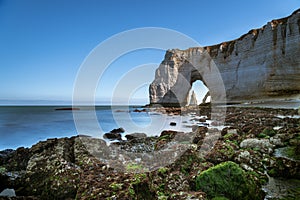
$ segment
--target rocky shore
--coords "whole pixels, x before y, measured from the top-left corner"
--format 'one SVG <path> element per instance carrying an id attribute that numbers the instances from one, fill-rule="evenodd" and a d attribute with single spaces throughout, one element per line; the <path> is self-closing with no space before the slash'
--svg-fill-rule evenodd
<path id="1" fill-rule="evenodd" d="M 208 126 L 194 126 L 192 133 L 185 133 L 173 131 L 164 131 L 157 137 L 148 137 L 144 134 L 133 134 L 126 136 L 127 140 L 115 140 L 108 148 L 107 154 L 113 154 L 109 151 L 113 148 L 126 152 L 139 154 L 154 153 L 162 151 L 171 144 L 175 147 L 173 153 L 184 146 L 186 150 L 171 163 L 157 168 L 143 168 L 144 165 L 123 162 L 123 169 L 119 169 L 97 156 L 99 152 L 91 151 L 91 147 L 95 149 L 106 145 L 105 140 L 81 136 L 68 138 L 50 139 L 38 143 L 29 148 L 19 148 L 15 150 L 0 151 L 0 193 L 0 199 L 158 199 L 212 199 L 216 200 L 239 199 L 259 200 L 264 199 L 297 199 L 300 195 L 300 121 L 298 110 L 290 109 L 255 108 L 228 107 L 226 112 L 225 127 L 220 131 Z M 181 109 L 169 108 L 164 112 L 175 114 L 185 114 L 189 112 L 194 112 L 199 116 L 205 115 L 210 118 L 210 107 L 207 105 L 198 107 Z M 216 139 L 213 146 L 208 145 L 212 139 Z M 180 140 L 173 140 L 179 136 Z M 215 133 L 219 133 L 217 138 Z"/>

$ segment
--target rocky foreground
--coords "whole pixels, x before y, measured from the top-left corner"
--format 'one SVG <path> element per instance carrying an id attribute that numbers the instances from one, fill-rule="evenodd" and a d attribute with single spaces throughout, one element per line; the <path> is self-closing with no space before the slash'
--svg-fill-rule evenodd
<path id="1" fill-rule="evenodd" d="M 111 146 L 126 152 L 139 153 L 159 152 L 171 143 L 175 143 L 174 138 L 181 136 L 180 145 L 175 144 L 175 148 L 185 144 L 186 150 L 175 161 L 167 165 L 152 169 L 144 169 L 142 165 L 124 162 L 123 170 L 117 169 L 89 149 L 91 145 L 95 149 L 106 144 L 104 140 L 80 136 L 68 138 L 52 139 L 38 143 L 30 148 L 19 148 L 15 150 L 7 150 L 0 152 L 0 191 L 9 188 L 14 189 L 16 197 L 0 197 L 0 199 L 175 199 L 224 199 L 247 199 L 251 200 L 270 199 L 297 199 L 300 195 L 300 119 L 291 117 L 298 114 L 296 110 L 288 109 L 238 108 L 232 107 L 227 109 L 225 127 L 212 147 L 207 143 L 218 131 L 209 127 L 201 126 L 195 126 L 192 133 L 183 133 L 172 131 L 163 131 L 159 137 L 147 137 L 142 134 L 134 134 L 127 137 L 127 141 L 112 142 Z M 294 183 L 283 191 L 270 191 L 270 181 L 275 179 Z M 199 115 L 204 113 L 209 117 L 209 107 L 201 107 L 193 111 Z M 188 110 L 170 109 L 166 112 L 180 114 Z"/>

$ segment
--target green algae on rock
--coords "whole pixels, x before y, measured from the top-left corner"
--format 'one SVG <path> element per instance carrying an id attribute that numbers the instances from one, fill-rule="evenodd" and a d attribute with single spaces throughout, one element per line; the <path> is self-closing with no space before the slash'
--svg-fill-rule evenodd
<path id="1" fill-rule="evenodd" d="M 264 193 L 260 189 L 260 188 L 250 174 L 247 173 L 234 162 L 228 161 L 229 162 L 224 162 L 212 167 L 207 170 L 200 173 L 196 178 L 196 190 L 201 190 L 207 194 L 209 198 L 219 197 L 223 196 L 230 199 L 243 199 L 248 200 L 263 199 Z"/>

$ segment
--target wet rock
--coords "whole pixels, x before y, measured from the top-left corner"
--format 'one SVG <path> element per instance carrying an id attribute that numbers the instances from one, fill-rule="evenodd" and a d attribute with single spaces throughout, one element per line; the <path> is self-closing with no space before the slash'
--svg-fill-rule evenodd
<path id="1" fill-rule="evenodd" d="M 139 112 L 137 113 L 143 112 L 147 112 L 147 109 L 141 109 L 143 110 L 135 109 L 134 108 L 133 112 Z"/>
<path id="2" fill-rule="evenodd" d="M 174 163 L 170 165 L 172 171 L 179 171 L 184 174 L 187 175 L 191 176 L 193 175 L 197 175 L 199 171 L 203 171 L 214 165 L 208 161 L 204 161 L 203 157 L 199 156 L 199 152 L 191 149 L 189 149 L 181 155 Z"/>
<path id="3" fill-rule="evenodd" d="M 240 150 L 236 152 L 234 159 L 234 161 L 240 164 L 242 165 L 240 166 L 248 166 L 257 171 L 260 171 L 262 174 L 264 171 L 264 165 L 262 161 L 263 159 L 262 153 L 258 152 L 259 151 L 249 150 Z"/>
<path id="4" fill-rule="evenodd" d="M 210 125 L 215 126 L 219 126 L 220 124 L 218 122 L 214 121 L 210 123 L 212 124 Z"/>
<path id="5" fill-rule="evenodd" d="M 149 186 L 149 184 L 147 180 L 144 180 L 138 183 L 133 184 L 133 188 L 135 192 L 135 197 L 138 199 L 150 200 L 154 199 L 156 195 L 155 196 L 155 191 L 152 191 Z"/>
<path id="6" fill-rule="evenodd" d="M 203 126 L 193 126 L 193 133 L 184 133 L 173 131 L 163 131 L 159 137 L 143 137 L 114 142 L 109 147 L 104 140 L 84 136 L 71 138 L 51 139 L 41 142 L 28 149 L 24 148 L 0 154 L 0 173 L 0 187 L 0 191 L 6 188 L 14 188 L 17 195 L 22 195 L 28 197 L 33 195 L 37 198 L 44 199 L 91 199 L 96 197 L 100 199 L 134 199 L 138 197 L 142 199 L 187 199 L 193 197 L 197 199 L 209 199 L 211 194 L 207 195 L 202 191 L 195 191 L 197 179 L 203 171 L 207 170 L 218 164 L 228 160 L 236 162 L 246 174 L 247 179 L 256 182 L 256 187 L 260 187 L 264 179 L 263 174 L 265 166 L 272 176 L 283 177 L 286 173 L 290 177 L 298 177 L 299 165 L 295 162 L 274 158 L 272 154 L 266 154 L 269 145 L 262 145 L 266 149 L 260 150 L 256 145 L 240 149 L 240 143 L 252 139 L 260 141 L 268 141 L 272 146 L 279 145 L 279 140 L 285 145 L 292 145 L 296 149 L 299 139 L 299 119 L 279 118 L 273 116 L 279 114 L 292 115 L 293 110 L 246 108 L 229 108 L 228 113 L 230 119 L 221 133 L 217 129 L 213 130 Z M 224 186 L 240 184 L 239 188 L 244 188 L 243 176 L 239 174 L 240 170 L 224 167 L 209 180 L 216 180 L 217 174 L 225 180 Z M 153 158 L 144 159 L 148 154 L 154 155 L 161 150 L 164 151 L 173 150 L 163 158 L 173 159 L 175 160 L 154 171 L 150 171 L 157 165 L 152 168 L 147 168 L 150 172 L 141 171 L 145 161 L 153 162 Z M 121 150 L 123 156 L 119 166 L 111 162 L 106 163 L 106 158 L 112 155 L 113 150 Z M 273 134 L 270 127 L 280 126 L 275 135 L 269 135 L 263 130 L 267 129 Z M 131 155 L 139 155 L 132 160 L 137 163 L 125 163 Z M 258 135 L 264 132 L 269 139 L 257 139 Z M 174 113 L 180 109 L 172 109 L 165 112 Z M 231 184 L 231 177 L 236 177 L 235 183 Z M 219 186 L 216 181 L 212 188 L 217 189 Z M 243 131 L 242 127 L 245 127 L 249 125 L 247 132 Z M 182 148 L 186 148 L 183 154 L 178 154 Z M 194 111 L 195 116 L 204 111 Z M 20 173 L 23 169 L 27 170 L 25 174 Z M 231 170 L 232 174 L 224 173 Z M 141 174 L 133 174 L 138 172 L 144 172 Z M 261 194 L 256 191 L 252 194 Z M 188 108 L 183 110 L 188 113 Z M 116 134 L 121 130 L 116 129 Z M 230 187 L 225 190 L 231 191 Z M 18 176 L 7 176 L 9 174 Z M 24 197 L 15 197 L 21 199 Z"/>
<path id="7" fill-rule="evenodd" d="M 168 139 L 172 139 L 179 133 L 176 131 L 169 130 L 166 130 L 162 131 L 159 138 L 162 139 L 160 138 Z"/>
<path id="8" fill-rule="evenodd" d="M 114 129 L 109 132 L 111 133 L 124 133 L 125 131 L 121 126 L 120 128 Z"/>
<path id="9" fill-rule="evenodd" d="M 232 161 L 236 151 L 238 148 L 238 146 L 233 143 L 229 142 L 217 141 L 212 150 L 208 152 L 206 156 L 205 155 L 206 160 L 215 164 L 216 164 L 227 161 Z"/>
<path id="10" fill-rule="evenodd" d="M 276 147 L 280 147 L 284 146 L 284 144 L 280 137 L 276 136 L 270 138 L 270 143 L 276 146 Z"/>
<path id="11" fill-rule="evenodd" d="M 5 149 L 7 150 L 0 151 L 0 159 L 3 159 L 7 157 L 12 154 L 15 150 L 11 149 Z"/>
<path id="12" fill-rule="evenodd" d="M 207 198 L 206 199 L 206 194 L 203 192 L 191 192 L 179 191 L 172 194 L 172 196 L 168 199 L 173 200 L 184 200 L 188 199 L 195 200 L 206 200 Z"/>
<path id="13" fill-rule="evenodd" d="M 260 189 L 259 185 L 255 182 L 254 178 L 247 173 L 235 163 L 230 161 L 229 162 L 225 162 L 210 168 L 207 170 L 202 172 L 197 176 L 195 181 L 196 183 L 196 190 L 200 190 L 206 192 L 209 198 L 220 197 L 218 196 L 223 196 L 229 199 L 245 199 L 260 200 L 264 198 L 264 193 Z"/>
<path id="14" fill-rule="evenodd" d="M 243 140 L 240 144 L 240 147 L 243 148 L 250 148 L 255 149 L 263 153 L 267 153 L 269 154 L 273 152 L 273 148 L 276 147 L 270 143 L 268 139 L 245 139 L 247 140 Z"/>
<path id="15" fill-rule="evenodd" d="M 242 136 L 246 133 L 243 132 L 238 124 L 233 125 L 235 126 L 231 126 L 223 128 L 221 132 L 221 135 L 224 136 L 227 134 L 232 134 L 236 135 L 236 134 L 240 136 Z"/>
<path id="16" fill-rule="evenodd" d="M 155 148 L 155 143 L 156 145 L 157 138 L 149 137 L 142 137 L 140 138 L 134 138 L 128 141 L 124 141 L 120 142 L 112 143 L 112 145 L 116 145 L 120 147 L 121 149 L 127 151 L 125 152 L 142 153 L 153 152 Z"/>
<path id="17" fill-rule="evenodd" d="M 105 133 L 103 136 L 104 139 L 115 140 L 121 140 L 122 138 L 121 134 L 119 133 L 113 133 L 109 132 L 111 133 Z"/>
<path id="18" fill-rule="evenodd" d="M 124 136 L 128 139 L 126 140 L 130 140 L 140 138 L 144 138 L 148 136 L 144 133 L 131 133 L 133 134 L 128 134 Z"/>
<path id="19" fill-rule="evenodd" d="M 279 133 L 274 136 L 270 138 L 270 143 L 272 138 L 272 141 L 273 139 L 274 145 L 283 146 L 286 144 L 284 143 L 288 143 L 291 138 L 292 140 L 293 136 L 294 135 L 287 133 L 288 130 L 284 130 L 287 132 Z M 281 132 L 282 132 L 282 130 L 278 130 Z"/>
<path id="20" fill-rule="evenodd" d="M 275 149 L 275 151 L 273 155 L 276 157 L 281 157 L 288 158 L 288 159 L 300 161 L 300 155 L 298 151 L 297 153 L 297 147 L 295 146 L 285 146 L 287 147 L 283 147 Z"/>
<path id="21" fill-rule="evenodd" d="M 75 139 L 73 147 L 74 151 L 74 159 L 75 163 L 81 167 L 82 165 L 86 165 L 87 162 L 91 162 L 91 157 L 95 156 L 97 158 L 107 158 L 112 153 L 105 140 L 99 138 L 85 137 L 77 137 Z"/>
<path id="22" fill-rule="evenodd" d="M 16 171 L 25 170 L 29 159 L 31 155 L 31 153 L 28 148 L 25 148 L 21 147 L 16 150 L 8 150 L 2 151 L 0 154 L 3 156 L 0 156 L 0 166 L 3 165 L 4 165 L 8 172 L 9 171 Z"/>
<path id="23" fill-rule="evenodd" d="M 239 143 L 241 139 L 242 138 L 238 135 L 240 134 L 237 134 L 236 129 L 228 129 L 230 130 L 226 132 L 228 133 L 226 134 L 222 137 L 224 140 L 235 141 Z"/>
<path id="24" fill-rule="evenodd" d="M 184 174 L 181 173 L 177 171 L 172 173 L 166 177 L 166 182 L 168 182 L 169 183 L 167 187 L 168 190 L 173 191 L 179 190 L 180 191 L 185 191 L 189 190 L 189 183 Z"/>
<path id="25" fill-rule="evenodd" d="M 240 163 L 253 163 L 251 156 L 252 155 L 248 152 L 250 151 L 245 150 L 247 151 L 242 151 L 238 153 L 236 160 Z"/>
<path id="26" fill-rule="evenodd" d="M 155 199 L 181 199 L 179 200 L 188 199 L 207 199 L 205 193 L 201 191 L 194 191 L 194 182 L 191 177 L 197 174 L 199 170 L 201 171 L 206 169 L 212 166 L 212 164 L 207 162 L 203 162 L 198 155 L 199 153 L 189 150 L 183 154 L 176 162 L 167 167 L 163 167 L 151 173 L 152 180 L 151 187 L 156 191 L 158 195 Z"/>
<path id="27" fill-rule="evenodd" d="M 15 189 L 17 194 L 21 196 L 34 196 L 43 199 L 60 199 L 75 198 L 79 180 L 79 176 L 80 170 L 79 166 L 75 163 L 78 158 L 75 158 L 74 144 L 80 141 L 78 137 L 73 137 L 71 138 L 53 139 L 38 143 L 31 148 L 30 151 L 35 153 L 29 159 L 26 169 L 26 174 L 16 179 L 12 184 Z M 85 152 L 81 152 L 82 156 Z M 85 160 L 80 162 L 86 162 Z"/>
<path id="28" fill-rule="evenodd" d="M 263 190 L 267 192 L 267 194 L 266 199 L 275 200 L 294 200 L 299 199 L 300 195 L 300 180 L 294 179 L 279 178 L 269 177 L 269 182 L 265 185 L 263 186 Z"/>
<path id="29" fill-rule="evenodd" d="M 200 117 L 199 122 L 206 122 L 206 118 L 201 118 Z"/>
<path id="30" fill-rule="evenodd" d="M 165 146 L 165 145 L 175 138 L 175 136 L 179 133 L 176 131 L 169 130 L 165 130 L 163 131 L 162 131 L 155 145 L 155 149 L 158 150 L 159 150 Z"/>
<path id="31" fill-rule="evenodd" d="M 208 128 L 204 126 L 194 126 L 192 129 L 192 130 L 195 134 L 195 135 L 193 139 L 193 143 L 196 144 L 201 145 L 203 143 L 203 139 L 205 138 L 207 131 L 208 133 Z"/>
<path id="32" fill-rule="evenodd" d="M 16 195 L 15 190 L 13 189 L 7 189 L 9 188 L 5 189 L 0 193 L 0 197 L 15 197 Z"/>
<path id="33" fill-rule="evenodd" d="M 276 177 L 293 178 L 300 179 L 300 162 L 281 157 L 277 158 L 273 161 L 268 169 L 268 174 L 271 176 Z"/>
<path id="34" fill-rule="evenodd" d="M 116 128 L 118 129 L 114 129 L 109 132 L 110 133 L 105 133 L 103 136 L 104 139 L 115 140 L 121 140 L 122 138 L 121 133 L 123 133 L 126 131 L 122 128 Z"/>
<path id="35" fill-rule="evenodd" d="M 170 122 L 170 126 L 176 126 L 176 122 Z"/>
<path id="36" fill-rule="evenodd" d="M 141 192 L 139 183 L 143 182 L 149 182 L 147 178 L 146 174 L 136 174 L 136 175 L 129 173 L 117 173 L 112 169 L 106 166 L 99 167 L 97 162 L 93 162 L 89 167 L 84 169 L 80 176 L 81 177 L 79 187 L 77 191 L 76 199 L 81 199 L 85 200 L 92 199 L 133 199 L 138 195 L 135 193 Z M 144 187 L 144 189 L 149 188 L 147 185 Z"/>
<path id="37" fill-rule="evenodd" d="M 197 127 L 193 127 L 193 132 L 195 132 L 197 134 L 202 134 L 200 135 L 207 133 L 208 132 L 208 128 L 205 126 L 195 126 Z"/>

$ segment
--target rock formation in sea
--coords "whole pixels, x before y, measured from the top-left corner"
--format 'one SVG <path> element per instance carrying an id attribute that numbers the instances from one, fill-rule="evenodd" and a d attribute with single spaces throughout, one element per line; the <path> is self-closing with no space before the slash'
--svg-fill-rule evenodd
<path id="1" fill-rule="evenodd" d="M 198 105 L 196 95 L 194 91 L 193 90 L 190 96 L 189 102 L 189 106 L 194 106 Z"/>
<path id="2" fill-rule="evenodd" d="M 177 105 L 184 105 L 188 104 L 188 96 L 192 83 L 197 80 L 201 81 L 208 87 L 213 102 L 223 101 L 232 102 L 243 102 L 256 100 L 293 99 L 299 98 L 300 88 L 300 10 L 297 10 L 288 17 L 271 21 L 261 28 L 251 30 L 246 34 L 235 40 L 230 41 L 211 46 L 190 48 L 186 50 L 173 49 L 166 52 L 165 57 L 156 72 L 155 79 L 151 84 L 149 90 L 151 104 Z M 224 95 L 220 97 L 223 91 Z"/>

